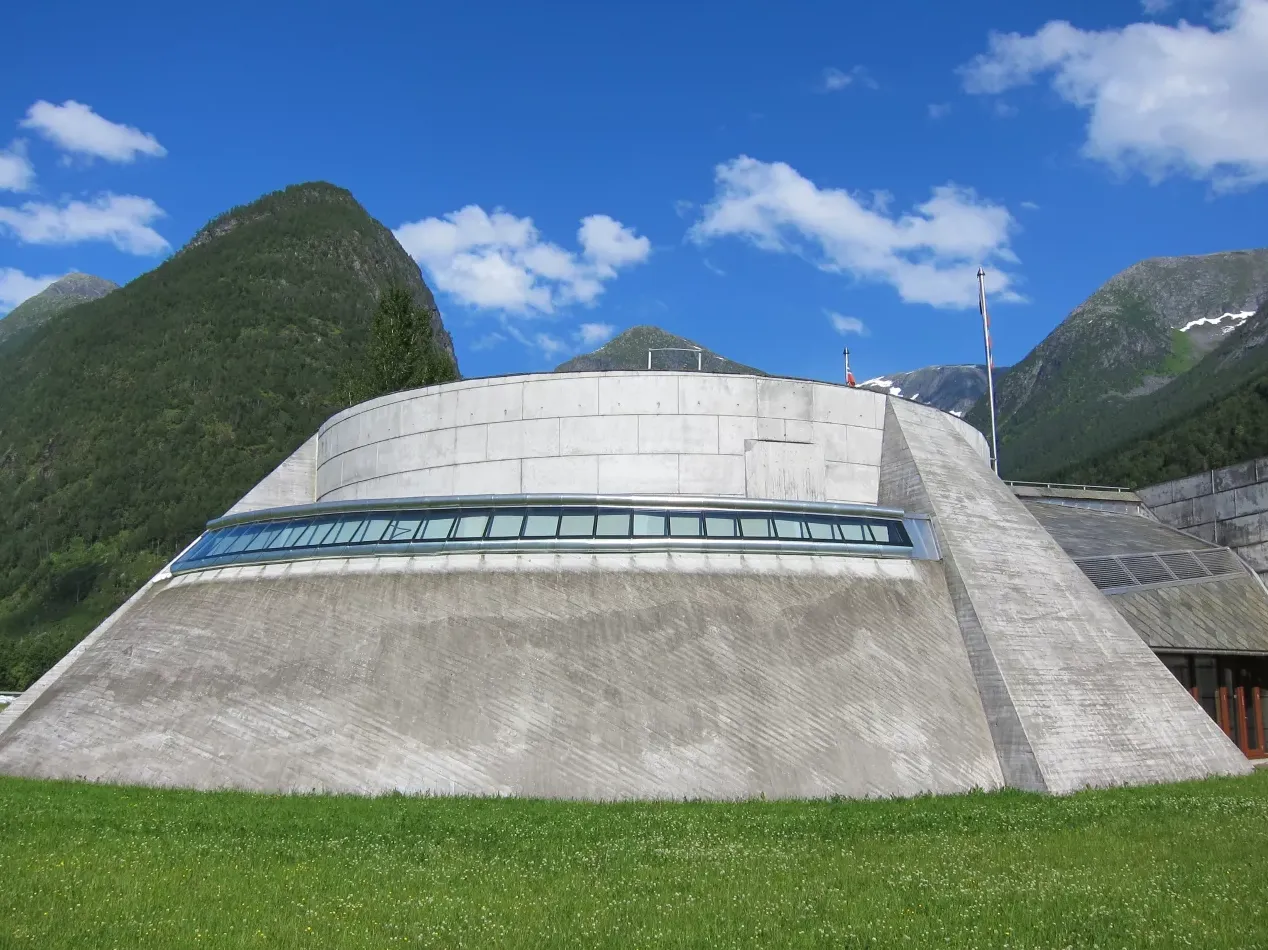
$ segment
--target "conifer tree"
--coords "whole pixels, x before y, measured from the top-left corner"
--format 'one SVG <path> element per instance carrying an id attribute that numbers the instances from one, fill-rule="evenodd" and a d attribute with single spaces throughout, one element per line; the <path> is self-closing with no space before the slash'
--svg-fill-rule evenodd
<path id="1" fill-rule="evenodd" d="M 435 340 L 432 311 L 418 305 L 407 287 L 394 282 L 381 291 L 364 357 L 346 378 L 343 388 L 346 403 L 350 405 L 390 393 L 450 381 L 457 378 L 456 368 L 451 357 Z"/>

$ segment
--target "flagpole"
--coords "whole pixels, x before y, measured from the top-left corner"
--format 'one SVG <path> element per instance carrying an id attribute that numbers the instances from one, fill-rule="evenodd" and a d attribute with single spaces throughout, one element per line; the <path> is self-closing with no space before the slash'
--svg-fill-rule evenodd
<path id="1" fill-rule="evenodd" d="M 989 319 L 986 300 L 985 283 L 985 271 L 980 266 L 977 274 L 979 286 L 979 307 L 983 322 L 987 376 L 991 429 L 991 466 L 998 476 L 999 466 L 996 421 L 996 407 L 993 381 L 994 369 Z"/>

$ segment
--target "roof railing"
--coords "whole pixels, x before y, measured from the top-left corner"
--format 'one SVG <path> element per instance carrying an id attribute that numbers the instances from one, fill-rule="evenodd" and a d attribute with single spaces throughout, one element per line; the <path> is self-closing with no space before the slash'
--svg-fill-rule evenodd
<path id="1" fill-rule="evenodd" d="M 711 358 L 720 360 L 724 360 L 724 358 L 712 353 L 706 353 L 702 348 L 696 347 L 652 347 L 648 349 L 648 360 L 647 369 L 652 370 L 652 354 L 655 352 L 681 352 L 695 354 L 697 358 L 697 371 L 702 371 L 703 362 L 703 358 L 706 354 Z"/>
<path id="2" fill-rule="evenodd" d="M 1011 480 L 1005 480 L 1005 484 L 1011 487 L 1027 487 L 1071 490 L 1094 491 L 1105 491 L 1132 494 L 1135 490 L 1122 486 L 1115 486 L 1093 485 Z"/>

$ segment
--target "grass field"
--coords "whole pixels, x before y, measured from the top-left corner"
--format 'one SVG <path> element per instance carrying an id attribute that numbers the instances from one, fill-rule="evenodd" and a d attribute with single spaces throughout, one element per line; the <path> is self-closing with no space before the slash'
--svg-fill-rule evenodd
<path id="1" fill-rule="evenodd" d="M 0 947 L 152 948 L 227 947 L 769 947 L 1268 948 L 1268 772 L 1252 777 L 1052 798 L 1012 793 L 908 801 L 596 805 L 514 800 L 254 796 L 234 793 L 206 794 L 0 779 Z"/>

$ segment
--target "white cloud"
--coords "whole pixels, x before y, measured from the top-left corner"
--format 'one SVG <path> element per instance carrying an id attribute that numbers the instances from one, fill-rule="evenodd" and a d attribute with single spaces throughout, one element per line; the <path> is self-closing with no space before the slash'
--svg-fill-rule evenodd
<path id="1" fill-rule="evenodd" d="M 869 202 L 840 189 L 820 188 L 785 163 L 767 163 L 743 156 L 716 167 L 716 194 L 689 235 L 699 243 L 727 236 L 739 236 L 768 251 L 803 254 L 824 271 L 846 273 L 858 279 L 892 285 L 904 301 L 948 308 L 974 308 L 977 302 L 976 271 L 979 264 L 995 263 L 993 276 L 998 300 L 1021 300 L 1010 287 L 1014 277 L 997 265 L 1017 262 L 1007 243 L 1015 222 L 1008 209 L 978 197 L 972 190 L 952 184 L 935 187 L 929 199 L 900 215 L 889 213 L 887 193 L 875 192 Z"/>
<path id="2" fill-rule="evenodd" d="M 1036 203 L 1028 200 L 1020 202 L 1020 208 L 1030 211 L 1037 211 L 1041 207 Z"/>
<path id="3" fill-rule="evenodd" d="M 943 118 L 950 114 L 952 108 L 949 103 L 930 103 L 927 108 L 928 118 L 935 120 Z"/>
<path id="4" fill-rule="evenodd" d="M 604 323 L 583 323 L 579 328 L 576 335 L 581 345 L 593 347 L 605 343 L 615 335 L 616 329 L 613 325 Z"/>
<path id="5" fill-rule="evenodd" d="M 87 105 L 69 99 L 59 106 L 41 99 L 30 107 L 21 126 L 35 131 L 66 152 L 123 163 L 131 163 L 139 154 L 160 157 L 166 155 L 166 150 L 153 136 L 133 127 L 112 122 L 98 115 Z"/>
<path id="6" fill-rule="evenodd" d="M 863 321 L 857 318 L 846 316 L 833 311 L 826 311 L 827 315 L 834 329 L 841 335 L 855 334 L 860 335 L 867 335 L 868 331 Z"/>
<path id="7" fill-rule="evenodd" d="M 19 304 L 43 290 L 63 275 L 29 276 L 17 269 L 3 266 L 0 270 L 0 313 L 7 313 Z"/>
<path id="8" fill-rule="evenodd" d="M 166 214 L 149 198 L 106 193 L 89 202 L 73 200 L 58 206 L 42 203 L 28 202 L 18 208 L 0 207 L 0 231 L 9 231 L 21 241 L 33 244 L 69 244 L 99 240 L 108 241 L 121 251 L 139 255 L 158 254 L 168 249 L 169 244 L 149 225 Z"/>
<path id="9" fill-rule="evenodd" d="M 1176 173 L 1209 180 L 1220 189 L 1268 182 L 1268 23 L 1268 0 L 1222 0 L 1211 28 L 1182 21 L 1173 26 L 1140 22 L 1121 28 L 1087 32 L 1062 21 L 1051 21 L 1032 35 L 991 33 L 988 50 L 960 69 L 966 91 L 976 94 L 997 94 L 1047 76 L 1053 90 L 1066 102 L 1089 113 L 1084 154 L 1120 171 L 1139 170 L 1154 182 Z"/>
<path id="10" fill-rule="evenodd" d="M 24 143 L 20 140 L 13 142 L 6 150 L 0 150 L 0 189 L 20 192 L 29 190 L 34 181 L 34 169 L 26 154 Z"/>
<path id="11" fill-rule="evenodd" d="M 554 358 L 564 354 L 569 354 L 573 352 L 573 348 L 567 343 L 550 334 L 543 332 L 538 332 L 532 336 L 532 343 L 546 358 Z"/>
<path id="12" fill-rule="evenodd" d="M 1166 12 L 1168 8 L 1172 5 L 1172 0 L 1141 0 L 1141 5 L 1143 12 L 1147 15 L 1157 15 Z"/>
<path id="13" fill-rule="evenodd" d="M 838 91 L 849 87 L 857 83 L 872 89 L 878 88 L 878 83 L 871 77 L 863 66 L 857 64 L 847 72 L 835 67 L 828 67 L 824 69 L 822 77 L 822 89 L 827 92 Z"/>
<path id="14" fill-rule="evenodd" d="M 570 252 L 543 239 L 531 221 L 496 209 L 491 215 L 474 204 L 440 218 L 429 218 L 401 225 L 394 233 L 406 251 L 426 269 L 436 288 L 473 307 L 519 313 L 551 313 L 558 305 L 593 303 L 620 269 L 645 261 L 651 251 L 650 241 L 606 215 L 591 215 L 582 220 L 577 236 L 582 252 Z"/>

